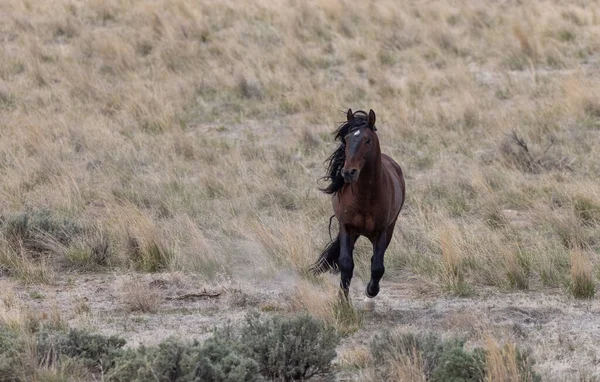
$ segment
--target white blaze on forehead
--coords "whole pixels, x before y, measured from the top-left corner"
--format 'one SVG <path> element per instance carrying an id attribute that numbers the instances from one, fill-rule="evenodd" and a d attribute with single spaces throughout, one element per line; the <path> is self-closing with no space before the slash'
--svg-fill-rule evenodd
<path id="1" fill-rule="evenodd" d="M 360 135 L 361 134 L 361 130 L 356 131 L 353 135 L 356 136 Z"/>

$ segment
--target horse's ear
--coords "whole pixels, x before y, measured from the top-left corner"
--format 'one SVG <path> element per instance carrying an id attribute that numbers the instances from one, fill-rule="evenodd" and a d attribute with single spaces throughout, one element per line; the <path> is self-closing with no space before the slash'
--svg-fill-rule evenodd
<path id="1" fill-rule="evenodd" d="M 375 130 L 375 127 L 376 117 L 375 113 L 371 108 L 368 117 L 368 127 L 374 130 Z"/>
<path id="2" fill-rule="evenodd" d="M 354 117 L 354 115 L 352 111 L 353 110 L 349 108 L 347 112 L 347 121 L 351 121 Z"/>

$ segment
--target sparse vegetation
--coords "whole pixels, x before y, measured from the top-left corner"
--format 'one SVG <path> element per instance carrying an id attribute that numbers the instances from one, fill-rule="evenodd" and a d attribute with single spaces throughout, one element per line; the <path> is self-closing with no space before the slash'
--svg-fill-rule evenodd
<path id="1" fill-rule="evenodd" d="M 517 381 L 541 381 L 540 376 L 532 370 L 533 362 L 527 353 L 508 344 L 502 348 L 498 348 L 492 341 L 488 339 L 487 348 L 475 348 L 471 350 L 465 350 L 465 341 L 457 339 L 444 340 L 433 334 L 407 334 L 387 333 L 375 336 L 371 344 L 371 354 L 378 377 L 387 380 L 436 381 L 469 381 L 478 382 L 486 380 Z"/>
<path id="2" fill-rule="evenodd" d="M 120 356 L 120 352 L 126 342 L 125 340 L 114 336 L 107 337 L 95 334 L 91 334 L 85 331 L 72 329 L 65 333 L 61 332 L 44 330 L 36 333 L 36 351 L 39 356 L 43 357 L 46 363 L 65 362 L 65 357 L 70 358 L 94 372 L 100 372 L 108 370 L 113 367 L 116 358 Z"/>
<path id="3" fill-rule="evenodd" d="M 289 318 L 279 317 L 264 319 L 255 314 L 248 316 L 247 321 L 238 331 L 228 327 L 214 331 L 212 337 L 203 342 L 185 342 L 170 338 L 155 346 L 124 349 L 125 340 L 114 336 L 109 337 L 72 329 L 67 331 L 49 327 L 41 327 L 28 334 L 12 331 L 0 326 L 0 377 L 8 382 L 26 380 L 28 375 L 40 376 L 52 371 L 63 370 L 77 366 L 80 373 L 87 369 L 89 379 L 94 375 L 103 375 L 108 381 L 141 381 L 152 379 L 163 381 L 236 381 L 285 380 L 306 380 L 318 375 L 327 375 L 331 369 L 331 362 L 335 356 L 337 337 L 332 328 L 306 315 Z M 35 358 L 27 361 L 27 357 Z"/>

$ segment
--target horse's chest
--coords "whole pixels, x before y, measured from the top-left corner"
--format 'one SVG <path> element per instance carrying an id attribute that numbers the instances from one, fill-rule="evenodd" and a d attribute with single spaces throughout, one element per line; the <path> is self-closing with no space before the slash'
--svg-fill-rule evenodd
<path id="1" fill-rule="evenodd" d="M 352 195 L 351 199 L 349 195 L 344 195 L 340 198 L 334 198 L 333 205 L 335 213 L 340 223 L 352 231 L 362 235 L 369 236 L 379 229 L 380 229 L 382 224 L 381 217 L 384 216 L 379 208 L 374 208 L 373 203 L 370 203 L 366 200 L 356 200 Z"/>
<path id="2" fill-rule="evenodd" d="M 368 213 L 354 213 L 347 217 L 346 221 L 350 222 L 351 227 L 352 226 L 360 232 L 368 233 L 374 231 L 376 227 L 376 223 L 374 218 L 372 214 Z"/>

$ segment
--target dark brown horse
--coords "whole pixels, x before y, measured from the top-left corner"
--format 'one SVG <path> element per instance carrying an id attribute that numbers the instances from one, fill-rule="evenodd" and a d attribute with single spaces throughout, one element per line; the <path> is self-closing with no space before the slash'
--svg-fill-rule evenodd
<path id="1" fill-rule="evenodd" d="M 367 237 L 373 245 L 373 255 L 371 259 L 371 278 L 365 292 L 367 297 L 374 298 L 379 292 L 379 283 L 384 273 L 384 254 L 391 240 L 396 222 L 405 198 L 405 184 L 401 167 L 391 158 L 381 152 L 375 125 L 376 117 L 372 109 L 368 114 L 362 110 L 354 113 L 350 108 L 347 112 L 347 120 L 335 132 L 335 139 L 340 141 L 340 145 L 328 159 L 327 175 L 323 178 L 331 183 L 322 192 L 333 195 L 332 200 L 334 213 L 339 223 L 339 232 L 337 238 L 330 243 L 310 269 L 316 274 L 328 271 L 341 273 L 341 288 L 347 298 L 354 267 L 353 254 L 354 245 L 360 235 Z"/>

